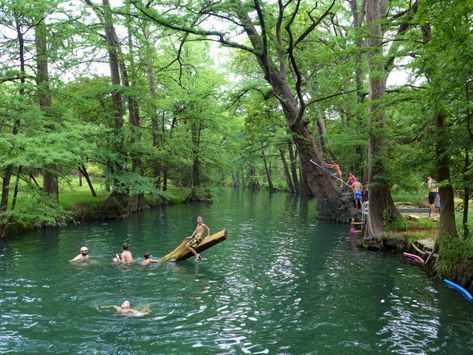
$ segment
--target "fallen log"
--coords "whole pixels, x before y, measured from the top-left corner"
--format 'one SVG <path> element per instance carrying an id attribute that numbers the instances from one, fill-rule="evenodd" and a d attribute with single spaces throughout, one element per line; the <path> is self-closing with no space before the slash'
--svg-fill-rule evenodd
<path id="1" fill-rule="evenodd" d="M 186 248 L 186 244 L 190 241 L 185 238 L 180 244 L 180 245 L 159 260 L 164 262 L 169 261 L 180 261 L 185 260 L 193 256 L 193 253 Z M 223 230 L 203 239 L 200 243 L 195 249 L 198 254 L 205 250 L 227 239 L 227 233 L 226 229 Z"/>

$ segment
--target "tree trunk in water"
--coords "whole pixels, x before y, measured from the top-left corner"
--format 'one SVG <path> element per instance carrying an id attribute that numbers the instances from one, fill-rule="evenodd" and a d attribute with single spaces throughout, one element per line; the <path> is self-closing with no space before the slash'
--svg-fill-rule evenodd
<path id="1" fill-rule="evenodd" d="M 4 177 L 2 181 L 2 192 L 0 204 L 0 212 L 6 211 L 8 206 L 9 191 L 9 187 L 12 174 L 12 168 L 13 167 L 9 166 L 5 169 L 5 173 Z"/>
<path id="2" fill-rule="evenodd" d="M 47 46 L 47 31 L 44 18 L 41 15 L 37 17 L 37 23 L 35 29 L 35 39 L 36 55 L 37 73 L 36 77 L 38 97 L 40 106 L 46 118 L 51 118 L 51 93 L 49 85 L 48 59 Z M 51 195 L 54 200 L 58 202 L 58 184 L 57 177 L 51 169 L 53 167 L 45 167 L 43 170 L 43 190 Z M 49 124 L 46 121 L 45 126 L 47 129 L 51 129 Z"/>
<path id="3" fill-rule="evenodd" d="M 324 160 L 322 154 L 315 144 L 312 134 L 307 127 L 309 122 L 303 117 L 306 106 L 303 93 L 300 87 L 301 80 L 293 51 L 295 46 L 290 46 L 288 62 L 292 63 L 296 83 L 297 99 L 294 95 L 285 74 L 284 65 L 277 66 L 269 56 L 266 28 L 262 22 L 264 16 L 258 2 L 254 1 L 255 7 L 262 29 L 260 34 L 248 12 L 241 2 L 237 4 L 236 13 L 255 51 L 257 61 L 264 74 L 265 80 L 271 85 L 272 91 L 281 105 L 290 132 L 299 152 L 302 165 L 302 171 L 317 201 L 317 209 L 316 216 L 321 219 L 342 221 L 347 220 L 351 213 L 351 202 L 343 200 L 342 193 L 331 177 L 312 164 L 310 159 L 320 163 Z M 294 168 L 293 179 L 294 183 L 298 188 L 297 174 Z M 285 28 L 289 33 L 291 24 L 287 23 Z M 290 43 L 294 45 L 292 33 L 290 33 Z M 298 166 L 291 158 L 291 165 Z M 281 38 L 277 39 L 281 44 Z M 283 55 L 280 50 L 279 55 Z"/>
<path id="4" fill-rule="evenodd" d="M 15 209 L 17 200 L 19 185 L 20 175 L 22 168 L 23 167 L 19 166 L 17 173 L 14 189 L 12 200 L 12 204 L 11 207 L 10 212 L 13 212 Z M 0 234 L 0 238 L 4 238 L 7 236 L 9 228 L 10 225 L 13 217 L 13 215 L 10 215 L 6 222 L 3 226 L 2 230 Z"/>
<path id="5" fill-rule="evenodd" d="M 249 176 L 248 188 L 253 191 L 256 191 L 261 189 L 261 186 L 256 175 L 256 170 L 254 166 L 250 165 L 249 168 L 250 178 Z"/>
<path id="6" fill-rule="evenodd" d="M 292 180 L 294 185 L 295 191 L 296 193 L 300 193 L 300 186 L 297 173 L 297 162 L 295 156 L 293 147 L 293 143 L 289 143 L 288 146 L 290 164 Z"/>
<path id="7" fill-rule="evenodd" d="M 383 134 L 383 130 L 385 126 L 385 110 L 380 104 L 385 92 L 386 85 L 383 50 L 382 48 L 383 32 L 381 24 L 381 20 L 386 10 L 386 5 L 385 1 L 371 0 L 367 0 L 366 5 L 366 12 L 369 50 L 368 53 L 369 75 L 369 125 L 368 158 L 369 198 L 369 220 L 367 241 L 371 246 L 376 248 L 382 246 L 382 240 L 378 235 L 384 230 L 384 226 L 392 222 L 399 214 L 393 202 L 390 191 L 390 186 L 388 181 L 385 177 L 386 171 L 382 161 L 387 155 L 386 147 L 387 143 Z"/>
<path id="8" fill-rule="evenodd" d="M 283 166 L 284 173 L 285 175 L 288 188 L 291 193 L 295 193 L 296 192 L 289 170 L 286 158 L 283 150 L 281 148 L 280 151 L 280 155 Z"/>
<path id="9" fill-rule="evenodd" d="M 264 164 L 265 171 L 266 175 L 266 179 L 268 184 L 269 191 L 271 192 L 275 191 L 272 180 L 271 171 L 270 165 L 269 167 L 268 164 L 263 148 L 261 151 L 261 152 Z"/>
<path id="10" fill-rule="evenodd" d="M 305 176 L 302 171 L 302 165 L 300 161 L 299 163 L 299 173 L 300 188 L 301 194 L 309 196 L 311 196 L 313 195 L 307 180 Z"/>
<path id="11" fill-rule="evenodd" d="M 301 122 L 293 127 L 294 133 L 294 140 L 298 148 L 301 164 L 302 172 L 306 178 L 312 192 L 316 198 L 317 206 L 316 214 L 317 218 L 325 220 L 344 221 L 348 220 L 352 214 L 352 204 L 350 200 L 344 200 L 340 189 L 336 184 L 335 179 L 319 168 L 313 165 L 310 161 L 311 159 L 320 164 L 324 160 L 320 152 L 315 146 L 312 135 L 307 126 L 306 122 Z"/>

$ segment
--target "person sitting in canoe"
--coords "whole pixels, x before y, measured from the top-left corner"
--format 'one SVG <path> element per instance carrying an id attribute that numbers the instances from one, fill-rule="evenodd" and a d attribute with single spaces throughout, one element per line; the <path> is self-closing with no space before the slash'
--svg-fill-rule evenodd
<path id="1" fill-rule="evenodd" d="M 196 228 L 190 237 L 186 237 L 189 241 L 186 245 L 187 249 L 191 251 L 195 256 L 196 261 L 197 260 L 201 260 L 202 259 L 201 255 L 196 252 L 195 249 L 204 238 L 202 238 L 202 233 L 203 235 L 205 228 L 207 231 L 207 238 L 210 234 L 210 230 L 209 227 L 205 224 L 203 222 L 203 218 L 199 215 L 196 220 L 197 224 Z"/>

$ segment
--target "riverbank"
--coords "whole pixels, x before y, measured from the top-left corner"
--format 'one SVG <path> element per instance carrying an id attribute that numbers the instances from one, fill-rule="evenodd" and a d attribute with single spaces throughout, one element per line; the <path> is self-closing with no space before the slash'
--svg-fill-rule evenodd
<path id="1" fill-rule="evenodd" d="M 3 230 L 3 237 L 25 233 L 36 229 L 48 227 L 62 227 L 79 224 L 84 221 L 119 219 L 125 218 L 134 213 L 153 208 L 158 208 L 173 205 L 199 201 L 196 197 L 195 189 L 184 187 L 169 187 L 167 191 L 154 195 L 146 194 L 138 203 L 136 198 L 128 198 L 124 203 L 120 204 L 123 200 L 114 199 L 110 192 L 98 191 L 94 197 L 87 189 L 75 186 L 70 191 L 61 191 L 57 205 L 48 199 L 40 199 L 25 194 L 18 197 L 16 209 L 13 214 L 7 216 L 8 224 Z M 204 202 L 211 202 L 212 198 L 210 191 L 206 190 Z"/>
<path id="2" fill-rule="evenodd" d="M 391 230 L 385 233 L 382 237 L 382 251 L 392 251 L 400 253 L 408 253 L 416 255 L 423 259 L 425 264 L 419 266 L 424 268 L 428 275 L 434 278 L 442 279 L 446 278 L 473 292 L 473 240 L 469 238 L 465 240 L 460 235 L 456 238 L 445 238 L 444 241 L 442 256 L 439 257 L 436 246 L 439 229 L 439 225 L 438 219 L 430 219 L 414 214 L 412 215 L 407 215 Z M 359 246 L 366 247 L 360 239 Z"/>

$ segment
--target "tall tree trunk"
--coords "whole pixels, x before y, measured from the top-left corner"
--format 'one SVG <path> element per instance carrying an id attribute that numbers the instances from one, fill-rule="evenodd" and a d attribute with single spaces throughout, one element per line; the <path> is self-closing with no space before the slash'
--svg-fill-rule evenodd
<path id="1" fill-rule="evenodd" d="M 35 27 L 35 36 L 36 58 L 37 72 L 36 76 L 38 97 L 40 106 L 46 119 L 51 118 L 51 93 L 49 85 L 48 59 L 47 44 L 47 30 L 45 20 L 41 14 L 37 18 L 37 23 Z M 54 172 L 54 167 L 49 166 L 43 168 L 43 190 L 51 195 L 54 200 L 58 201 L 58 193 L 59 193 L 57 177 Z M 44 126 L 48 129 L 52 129 L 50 124 L 47 121 Z"/>
<path id="2" fill-rule="evenodd" d="M 455 217 L 454 200 L 454 193 L 450 177 L 450 161 L 445 134 L 446 127 L 445 124 L 445 118 L 443 113 L 438 112 L 435 118 L 436 138 L 436 159 L 438 180 L 441 184 L 439 188 L 439 194 L 441 202 L 440 211 L 440 236 L 447 236 L 456 237 L 457 233 Z"/>
<path id="3" fill-rule="evenodd" d="M 435 147 L 437 171 L 437 178 L 441 185 L 439 188 L 439 194 L 441 202 L 440 211 L 440 226 L 438 242 L 441 238 L 458 236 L 456 226 L 454 204 L 454 194 L 450 176 L 450 159 L 448 149 L 448 143 L 446 140 L 445 132 L 447 128 L 445 124 L 445 115 L 442 103 L 434 98 L 435 101 L 433 105 L 434 111 L 435 143 Z M 434 90 L 441 85 L 441 79 L 433 68 L 427 67 L 426 77 L 431 81 L 431 85 Z M 423 40 L 424 44 L 428 44 L 432 39 L 432 31 L 429 23 L 424 23 L 422 27 Z M 437 247 L 442 244 L 437 242 Z M 443 250 L 439 250 L 440 255 Z"/>
<path id="4" fill-rule="evenodd" d="M 299 173 L 300 188 L 301 194 L 309 196 L 311 196 L 313 195 L 307 180 L 305 176 L 302 171 L 302 163 L 303 162 L 299 161 Z"/>
<path id="5" fill-rule="evenodd" d="M 265 80 L 271 85 L 272 91 L 280 103 L 285 116 L 288 127 L 299 152 L 302 165 L 302 171 L 317 201 L 316 217 L 320 219 L 346 221 L 351 214 L 351 202 L 343 199 L 342 193 L 332 178 L 309 161 L 313 160 L 320 164 L 324 160 L 323 155 L 316 145 L 311 132 L 307 127 L 309 122 L 304 116 L 306 106 L 300 84 L 300 72 L 295 74 L 297 97 L 295 97 L 283 70 L 272 61 L 269 55 L 268 40 L 265 26 L 263 22 L 264 16 L 260 7 L 260 2 L 255 0 L 254 7 L 258 15 L 259 23 L 262 27 L 260 35 L 246 9 L 240 2 L 236 10 L 236 14 L 240 21 L 257 55 L 258 63 L 264 73 Z M 294 47 L 293 36 L 290 28 L 291 23 L 287 22 L 285 29 L 290 32 L 290 39 L 289 60 L 295 72 L 299 70 L 293 53 Z M 294 183 L 298 186 L 296 182 L 293 175 Z"/>
<path id="6" fill-rule="evenodd" d="M 265 171 L 266 175 L 266 179 L 268 184 L 269 191 L 271 192 L 275 191 L 272 180 L 271 171 L 270 165 L 269 167 L 268 164 L 263 148 L 262 148 L 261 152 L 264 164 Z"/>
<path id="7" fill-rule="evenodd" d="M 463 196 L 463 212 L 462 221 L 464 233 L 463 238 L 467 239 L 469 235 L 468 215 L 469 209 L 470 192 L 469 185 L 470 181 L 467 177 L 467 172 L 470 167 L 469 152 L 468 146 L 465 149 L 465 156 L 463 174 L 464 193 Z"/>
<path id="8" fill-rule="evenodd" d="M 12 199 L 12 203 L 11 205 L 10 212 L 12 212 L 15 210 L 17 199 L 19 187 L 20 174 L 21 174 L 22 167 L 20 166 L 19 165 L 17 172 Z M 3 224 L 2 229 L 0 233 L 0 238 L 5 238 L 7 235 L 14 215 L 10 215 L 5 224 Z"/>
<path id="9" fill-rule="evenodd" d="M 288 144 L 288 148 L 290 164 L 292 180 L 294 185 L 295 191 L 296 193 L 300 193 L 300 186 L 298 177 L 297 172 L 297 161 L 295 156 L 293 147 L 293 143 L 292 142 Z"/>
<path id="10" fill-rule="evenodd" d="M 12 174 L 12 167 L 8 166 L 5 170 L 4 176 L 2 182 L 2 192 L 0 204 L 0 213 L 7 210 L 8 206 L 9 194 L 9 187 Z"/>
<path id="11" fill-rule="evenodd" d="M 363 39 L 361 31 L 363 25 L 365 12 L 365 0 L 363 0 L 361 7 L 359 12 L 358 9 L 358 0 L 350 0 L 350 6 L 352 11 L 353 19 L 353 25 L 355 32 L 355 44 L 357 49 L 355 56 L 355 77 L 357 100 L 358 104 L 364 103 L 363 84 L 362 56 L 363 50 Z"/>
<path id="12" fill-rule="evenodd" d="M 168 185 L 168 166 L 169 165 L 165 164 L 163 166 L 163 191 L 167 191 Z"/>
<path id="13" fill-rule="evenodd" d="M 201 173 L 200 150 L 200 146 L 201 126 L 201 122 L 192 122 L 191 127 L 192 152 L 193 153 L 192 176 L 192 187 L 199 187 L 201 184 Z"/>
<path id="14" fill-rule="evenodd" d="M 146 65 L 149 89 L 151 96 L 151 125 L 152 143 L 154 148 L 159 148 L 159 129 L 158 124 L 157 99 L 157 86 L 153 64 L 152 57 L 150 55 Z M 161 181 L 160 175 L 161 173 L 160 163 L 157 161 L 152 163 L 153 165 L 153 173 L 156 180 L 155 186 L 158 190 L 160 189 Z M 149 36 L 146 27 L 143 31 L 144 38 L 147 43 L 149 40 Z"/>
<path id="15" fill-rule="evenodd" d="M 296 191 L 293 181 L 290 174 L 289 169 L 285 155 L 284 151 L 281 148 L 280 151 L 280 155 L 283 166 L 284 173 L 285 175 L 288 188 L 291 193 L 295 193 Z"/>
<path id="16" fill-rule="evenodd" d="M 249 168 L 249 177 L 248 188 L 253 191 L 256 191 L 261 189 L 261 186 L 258 180 L 258 178 L 256 174 L 256 168 L 252 165 L 250 163 Z"/>
<path id="17" fill-rule="evenodd" d="M 379 235 L 384 229 L 385 225 L 391 223 L 395 217 L 399 215 L 391 197 L 389 181 L 386 178 L 386 170 L 383 163 L 383 159 L 387 156 L 387 141 L 383 134 L 383 130 L 385 126 L 385 111 L 381 102 L 385 93 L 386 86 L 385 71 L 385 67 L 382 44 L 383 38 L 383 33 L 381 22 L 386 10 L 386 4 L 385 0 L 367 0 L 366 5 L 366 12 L 369 50 L 368 53 L 369 75 L 369 122 L 368 161 L 369 193 L 369 214 L 368 237 L 373 242 L 372 246 L 377 247 L 383 244 Z"/>
<path id="18" fill-rule="evenodd" d="M 79 175 L 80 174 L 84 176 L 86 180 L 92 195 L 95 197 L 97 197 L 97 195 L 94 188 L 89 175 L 86 169 L 85 165 L 80 166 L 82 167 L 78 167 L 79 171 Z"/>
<path id="19" fill-rule="evenodd" d="M 20 80 L 20 85 L 19 94 L 22 98 L 25 94 L 26 75 L 25 66 L 25 51 L 24 38 L 22 30 L 22 26 L 17 15 L 15 13 L 15 26 L 19 48 L 19 52 Z M 0 212 L 6 211 L 8 207 L 9 191 L 9 187 L 13 170 L 13 166 L 8 166 L 5 170 L 5 174 L 2 183 L 2 193 L 0 203 Z M 14 135 L 18 134 L 19 119 L 16 116 L 13 121 L 12 130 L 12 134 Z"/>
<path id="20" fill-rule="evenodd" d="M 114 150 L 117 154 L 118 158 L 112 166 L 111 168 L 113 176 L 124 172 L 125 168 L 123 164 L 126 160 L 124 152 L 124 138 L 122 130 L 123 126 L 123 113 L 124 113 L 121 93 L 119 89 L 120 85 L 121 85 L 118 52 L 118 44 L 115 32 L 109 0 L 102 0 L 103 15 L 109 61 L 111 76 L 111 82 L 113 86 L 112 95 L 114 130 L 114 137 L 113 144 Z M 120 180 L 115 177 L 113 181 L 114 188 L 112 195 L 123 197 L 129 195 L 121 185 Z"/>
<path id="21" fill-rule="evenodd" d="M 328 155 L 335 161 L 337 160 L 335 155 L 332 150 L 327 147 L 326 144 L 326 130 L 325 125 L 321 111 L 317 111 L 316 117 L 316 124 L 317 130 L 320 146 L 320 150 L 323 154 L 324 156 Z"/>

